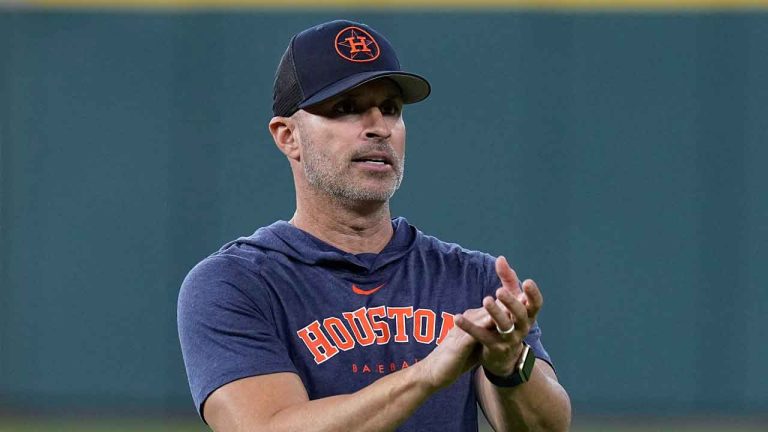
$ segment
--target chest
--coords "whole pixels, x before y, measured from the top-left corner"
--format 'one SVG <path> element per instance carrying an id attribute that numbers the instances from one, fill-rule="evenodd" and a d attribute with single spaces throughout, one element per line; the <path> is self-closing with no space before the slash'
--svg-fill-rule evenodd
<path id="1" fill-rule="evenodd" d="M 316 397 L 354 391 L 383 376 L 411 366 L 426 357 L 444 338 L 452 327 L 454 314 L 479 305 L 484 291 L 475 271 L 441 262 L 426 264 L 424 260 L 404 260 L 395 266 L 376 272 L 347 272 L 314 266 L 279 265 L 264 273 L 270 293 L 273 316 L 278 336 L 286 347 L 311 396 Z"/>

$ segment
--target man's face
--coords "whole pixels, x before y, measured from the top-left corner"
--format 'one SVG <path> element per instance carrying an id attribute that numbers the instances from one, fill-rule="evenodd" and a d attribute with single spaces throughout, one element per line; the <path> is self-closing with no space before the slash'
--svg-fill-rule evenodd
<path id="1" fill-rule="evenodd" d="M 402 117 L 402 100 L 399 88 L 394 82 L 386 79 L 379 79 L 361 86 L 296 114 L 301 150 L 301 163 L 305 177 L 310 186 L 337 198 L 355 201 L 386 201 L 390 199 L 401 183 L 404 169 L 405 126 Z"/>

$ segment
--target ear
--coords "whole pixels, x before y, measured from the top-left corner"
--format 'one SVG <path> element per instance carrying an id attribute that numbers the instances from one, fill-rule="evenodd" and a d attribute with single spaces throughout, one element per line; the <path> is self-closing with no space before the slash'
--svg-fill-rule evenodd
<path id="1" fill-rule="evenodd" d="M 299 145 L 296 134 L 296 124 L 294 119 L 287 117 L 274 117 L 270 120 L 268 128 L 278 149 L 290 159 L 298 161 L 300 158 L 300 152 Z"/>

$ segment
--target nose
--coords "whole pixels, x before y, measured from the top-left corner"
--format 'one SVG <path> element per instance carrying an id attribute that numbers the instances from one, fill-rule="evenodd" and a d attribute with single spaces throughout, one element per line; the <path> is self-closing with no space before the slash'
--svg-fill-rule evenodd
<path id="1" fill-rule="evenodd" d="M 369 139 L 386 139 L 390 137 L 392 133 L 391 119 L 387 118 L 381 111 L 379 107 L 373 106 L 366 111 L 364 116 L 365 136 Z"/>

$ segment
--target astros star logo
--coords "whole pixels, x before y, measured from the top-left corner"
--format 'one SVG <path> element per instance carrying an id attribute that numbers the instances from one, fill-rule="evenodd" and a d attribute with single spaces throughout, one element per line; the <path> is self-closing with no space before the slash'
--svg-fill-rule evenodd
<path id="1" fill-rule="evenodd" d="M 378 58 L 380 54 L 380 50 L 377 42 L 368 32 L 358 27 L 352 26 L 345 28 L 338 33 L 335 39 L 335 47 L 338 54 L 346 60 L 354 62 L 367 62 L 372 61 Z"/>

